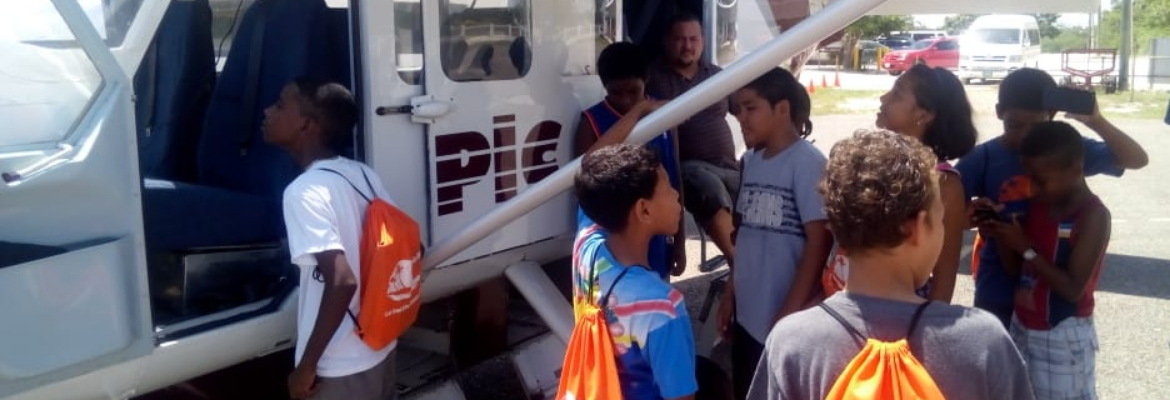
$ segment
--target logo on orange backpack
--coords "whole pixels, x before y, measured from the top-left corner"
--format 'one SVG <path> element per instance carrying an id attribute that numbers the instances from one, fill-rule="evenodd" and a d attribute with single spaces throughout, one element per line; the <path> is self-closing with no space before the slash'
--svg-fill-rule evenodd
<path id="1" fill-rule="evenodd" d="M 396 302 L 406 301 L 412 297 L 414 289 L 418 284 L 420 280 L 415 277 L 413 273 L 413 267 L 419 260 L 417 254 L 415 260 L 400 260 L 396 265 L 394 272 L 391 274 L 386 293 L 387 297 Z"/>

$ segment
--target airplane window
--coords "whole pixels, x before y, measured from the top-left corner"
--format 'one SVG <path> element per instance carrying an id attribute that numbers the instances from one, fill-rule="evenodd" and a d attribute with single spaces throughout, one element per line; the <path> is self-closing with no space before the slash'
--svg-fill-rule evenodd
<path id="1" fill-rule="evenodd" d="M 980 29 L 968 34 L 985 43 L 998 44 L 1021 44 L 1020 30 L 1016 29 L 997 28 L 995 29 Z"/>
<path id="2" fill-rule="evenodd" d="M 417 85 L 422 83 L 424 68 L 423 33 L 423 22 L 421 6 L 421 0 L 395 0 L 394 17 L 396 35 L 395 49 L 398 74 L 405 83 L 412 85 Z"/>
<path id="3" fill-rule="evenodd" d="M 65 139 L 102 85 L 102 77 L 83 49 L 77 46 L 63 46 L 59 43 L 76 43 L 75 37 L 53 5 L 48 1 L 0 1 L 0 54 L 4 54 L 4 61 L 0 69 L 0 86 L 5 90 L 0 95 L 0 123 L 7 128 L 0 135 L 0 148 L 12 146 L 44 145 Z"/>
<path id="4" fill-rule="evenodd" d="M 591 3 L 587 2 L 573 2 L 566 12 L 571 12 L 566 20 L 578 23 L 561 25 L 558 30 L 567 48 L 564 57 L 562 76 L 596 75 L 596 62 L 604 48 L 617 41 L 618 11 L 616 0 L 596 0 Z"/>
<path id="5" fill-rule="evenodd" d="M 131 26 L 141 8 L 143 0 L 76 0 L 83 10 L 99 35 L 109 47 L 117 47 L 122 45 Z M 71 37 L 67 40 L 62 37 L 60 33 L 62 29 L 67 30 L 66 25 L 62 23 L 44 31 L 49 34 L 37 40 L 54 41 L 61 45 L 77 46 Z M 49 0 L 20 0 L 30 6 L 42 10 L 56 10 Z"/>
<path id="6" fill-rule="evenodd" d="M 599 34 L 604 43 L 609 44 L 618 41 L 617 34 L 618 21 L 617 20 L 618 15 L 617 0 L 597 0 L 596 5 L 596 23 L 599 28 Z M 599 48 L 597 52 L 599 57 L 601 49 Z"/>
<path id="7" fill-rule="evenodd" d="M 99 35 L 111 48 L 121 45 L 129 28 L 141 6 L 143 0 L 76 0 L 83 10 Z M 53 42 L 60 47 L 80 47 L 73 38 L 64 22 L 60 22 L 38 27 L 32 30 L 24 30 L 24 35 L 30 40 L 49 42 Z M 44 12 L 56 12 L 56 8 L 52 4 L 50 0 L 21 0 L 22 5 L 18 9 L 29 10 L 37 14 Z M 26 36 L 33 31 L 37 32 L 34 37 Z"/>
<path id="8" fill-rule="evenodd" d="M 442 65 L 445 74 L 451 79 L 458 82 L 469 81 L 500 80 L 516 79 L 525 76 L 532 62 L 530 0 L 493 1 L 491 5 L 477 4 L 477 0 L 452 0 L 441 4 L 440 17 Z"/>
<path id="9" fill-rule="evenodd" d="M 616 0 L 596 0 L 596 32 L 597 38 L 593 60 L 598 59 L 602 50 L 608 45 L 619 41 L 617 34 L 617 28 L 618 24 L 617 17 L 618 10 Z M 595 70 L 590 72 L 596 74 Z"/>

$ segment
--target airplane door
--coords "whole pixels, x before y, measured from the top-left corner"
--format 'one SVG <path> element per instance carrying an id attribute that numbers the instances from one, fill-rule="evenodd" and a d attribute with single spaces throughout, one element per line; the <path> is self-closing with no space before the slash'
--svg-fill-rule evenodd
<path id="1" fill-rule="evenodd" d="M 5 54 L 5 73 L 0 75 L 0 86 L 6 95 L 0 102 L 0 122 L 5 128 L 0 141 L 0 295 L 0 399 L 150 353 L 153 347 L 147 284 L 131 83 L 91 21 L 93 11 L 73 0 L 2 2 L 0 14 L 19 16 L 0 27 L 0 53 Z M 93 389 L 116 399 L 127 395 L 133 376 L 121 381 L 106 381 L 104 387 Z"/>
<path id="2" fill-rule="evenodd" d="M 545 36 L 535 33 L 549 28 L 555 18 L 534 24 L 534 15 L 560 15 L 552 8 L 565 6 L 537 0 L 445 0 L 424 2 L 425 97 L 415 100 L 414 120 L 427 124 L 429 155 L 430 232 L 433 240 L 441 240 L 458 232 L 470 222 L 551 173 L 570 159 L 570 135 L 581 107 L 570 84 L 562 76 L 568 57 L 565 41 L 575 40 L 572 31 L 562 26 Z M 555 198 L 448 261 L 456 262 L 571 232 L 574 213 L 568 194 Z M 592 21 L 586 20 L 588 27 L 580 37 L 593 38 Z M 593 5 L 586 3 L 582 8 L 592 14 Z"/>
<path id="3" fill-rule="evenodd" d="M 364 161 L 377 171 L 396 206 L 407 212 L 419 222 L 424 242 L 429 245 L 433 239 L 428 227 L 427 144 L 424 125 L 413 123 L 408 109 L 412 99 L 423 94 L 423 70 L 438 66 L 426 65 L 423 52 L 423 17 L 421 9 L 423 0 L 361 0 L 356 6 L 360 29 L 361 76 L 367 84 L 365 96 L 369 105 L 362 111 L 366 145 Z"/>

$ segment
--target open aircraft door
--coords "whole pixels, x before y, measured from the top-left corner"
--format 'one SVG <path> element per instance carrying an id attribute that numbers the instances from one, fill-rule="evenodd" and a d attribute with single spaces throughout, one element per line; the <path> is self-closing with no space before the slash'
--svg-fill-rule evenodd
<path id="1" fill-rule="evenodd" d="M 0 10 L 8 20 L 0 30 L 0 53 L 5 54 L 5 71 L 0 77 L 4 98 L 0 100 L 0 123 L 5 131 L 0 140 L 0 298 L 0 398 L 146 355 L 153 349 L 143 232 L 131 83 L 91 21 L 92 13 L 74 0 L 5 1 Z M 108 380 L 102 390 L 111 398 L 124 398 L 130 388 L 118 386 L 133 379 Z"/>
<path id="2" fill-rule="evenodd" d="M 454 235 L 476 218 L 551 174 L 570 159 L 572 125 L 581 109 L 572 87 L 563 76 L 567 56 L 566 37 L 570 30 L 556 24 L 561 12 L 551 10 L 566 5 L 534 0 L 441 0 L 423 2 L 425 70 L 425 96 L 413 98 L 413 120 L 427 125 L 429 208 L 430 238 L 435 241 Z M 447 261 L 453 263 L 501 251 L 572 231 L 572 201 L 564 193 Z M 587 20 L 588 26 L 583 36 L 593 38 L 593 21 Z M 533 22 L 538 14 L 548 21 Z M 589 14 L 594 6 L 587 3 Z"/>

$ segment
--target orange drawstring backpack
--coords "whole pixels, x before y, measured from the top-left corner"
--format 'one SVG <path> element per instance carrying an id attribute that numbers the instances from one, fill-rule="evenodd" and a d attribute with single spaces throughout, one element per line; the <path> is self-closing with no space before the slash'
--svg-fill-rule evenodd
<path id="1" fill-rule="evenodd" d="M 825 400 L 940 400 L 945 399 L 936 383 L 916 357 L 912 354 L 907 340 L 915 329 L 923 312 L 930 303 L 929 301 L 919 306 L 915 312 L 905 338 L 892 342 L 885 342 L 866 337 L 829 306 L 823 303 L 819 306 L 845 327 L 862 345 L 862 349 L 851 361 L 832 386 Z"/>
<path id="2" fill-rule="evenodd" d="M 340 176 L 369 203 L 364 218 L 360 249 L 360 272 L 359 313 L 355 316 L 352 311 L 346 310 L 355 323 L 356 333 L 366 345 L 375 350 L 383 349 L 406 331 L 416 321 L 421 301 L 421 260 L 422 250 L 419 226 L 409 215 L 377 196 L 369 179 L 364 170 L 362 172 L 371 193 L 368 197 L 343 175 L 335 170 L 321 168 Z"/>
<path id="3" fill-rule="evenodd" d="M 614 342 L 608 326 L 607 314 L 613 312 L 606 307 L 610 294 L 631 267 L 624 268 L 602 298 L 595 305 L 588 301 L 593 298 L 594 283 L 593 262 L 590 267 L 590 280 L 587 293 L 584 299 L 578 299 L 575 307 L 576 323 L 567 347 L 566 355 L 563 364 L 556 400 L 622 400 L 621 386 L 618 376 Z"/>

